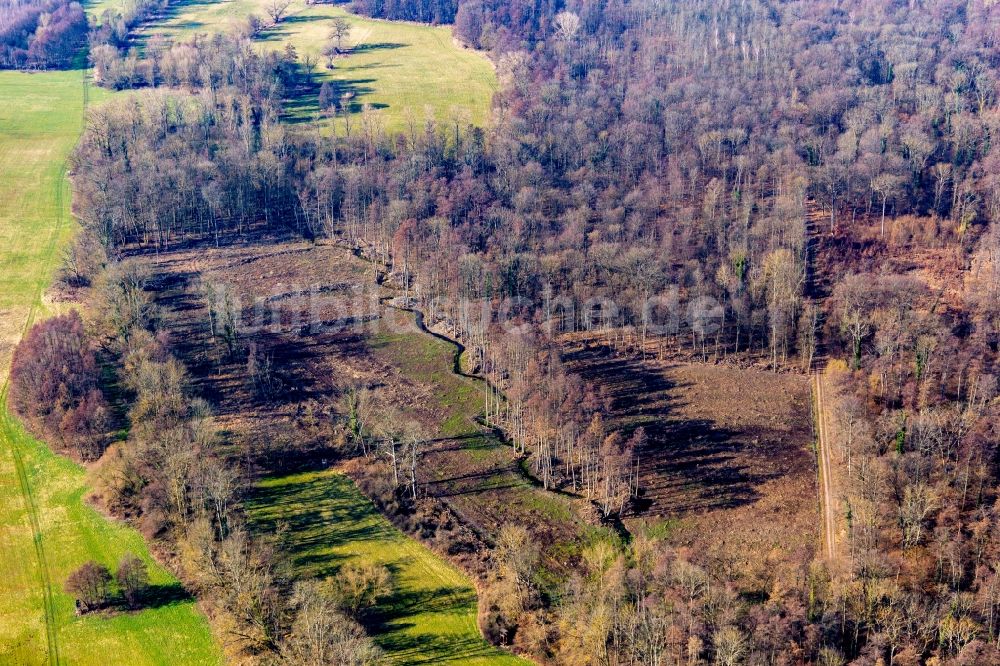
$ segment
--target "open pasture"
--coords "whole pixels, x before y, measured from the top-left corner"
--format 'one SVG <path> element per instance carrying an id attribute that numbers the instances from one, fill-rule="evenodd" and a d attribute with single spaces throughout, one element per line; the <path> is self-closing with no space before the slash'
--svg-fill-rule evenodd
<path id="1" fill-rule="evenodd" d="M 321 115 L 318 103 L 319 85 L 328 80 L 334 85 L 336 99 L 344 101 L 352 116 L 358 116 L 366 104 L 378 111 L 378 119 L 386 131 L 407 131 L 411 124 L 420 131 L 428 114 L 442 123 L 456 118 L 483 126 L 487 121 L 491 98 L 497 85 L 492 65 L 483 54 L 463 47 L 453 39 L 450 26 L 434 26 L 377 20 L 351 14 L 341 6 L 326 3 L 306 4 L 305 0 L 293 0 L 283 21 L 259 34 L 256 40 L 261 46 L 279 50 L 291 44 L 301 58 L 312 56 L 316 81 L 311 91 L 288 101 L 289 121 L 298 122 L 321 119 L 328 127 L 332 121 Z M 227 0 L 219 2 L 191 0 L 172 4 L 166 15 L 143 34 L 161 34 L 170 39 L 240 30 L 251 13 L 267 21 L 267 0 Z M 344 54 L 334 58 L 330 69 L 323 48 L 333 42 L 330 31 L 336 18 L 346 19 L 352 28 L 340 45 Z M 358 132 L 360 118 L 351 119 L 351 131 Z M 348 130 L 342 118 L 337 121 L 339 134 Z"/>

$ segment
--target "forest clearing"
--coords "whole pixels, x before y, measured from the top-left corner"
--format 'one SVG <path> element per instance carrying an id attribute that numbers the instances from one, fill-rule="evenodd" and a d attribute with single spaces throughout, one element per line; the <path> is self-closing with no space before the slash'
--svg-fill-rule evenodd
<path id="1" fill-rule="evenodd" d="M 152 278 L 149 286 L 178 353 L 191 372 L 198 393 L 213 400 L 215 425 L 224 433 L 223 449 L 234 457 L 252 459 L 263 474 L 303 468 L 289 476 L 267 476 L 247 502 L 251 524 L 269 534 L 284 520 L 293 560 L 311 563 L 294 569 L 299 577 L 333 575 L 347 555 L 364 563 L 397 562 L 388 556 L 398 548 L 419 553 L 422 561 L 448 553 L 467 570 L 484 575 L 487 569 L 480 553 L 494 526 L 527 519 L 533 535 L 543 544 L 542 565 L 549 585 L 565 580 L 586 544 L 613 537 L 612 531 L 592 525 L 592 511 L 584 500 L 554 494 L 536 486 L 520 467 L 514 450 L 477 422 L 483 412 L 483 382 L 454 374 L 456 347 L 418 329 L 411 314 L 382 304 L 385 294 L 373 281 L 370 264 L 339 245 L 302 243 L 291 236 L 270 235 L 217 248 L 183 248 L 136 258 Z M 375 514 L 349 479 L 317 466 L 319 457 L 336 460 L 334 419 L 356 387 L 373 386 L 369 429 L 389 428 L 390 420 L 405 424 L 423 440 L 416 482 L 424 495 L 406 526 L 429 538 L 438 555 L 416 545 Z M 239 341 L 271 364 L 269 393 L 261 395 L 244 359 L 229 357 L 225 345 L 206 328 L 212 303 L 205 295 L 211 290 L 232 302 L 247 326 Z M 350 460 L 342 467 L 388 515 L 401 515 L 385 470 Z M 444 637 L 457 632 L 464 645 L 485 660 L 512 658 L 477 646 L 475 590 L 470 589 L 441 610 L 449 616 L 472 613 L 455 628 L 442 628 Z M 391 624 L 375 624 L 370 634 L 392 660 L 422 664 Z M 373 618 L 391 613 L 398 595 L 421 594 L 419 578 L 401 575 L 392 596 L 372 607 Z M 343 534 L 367 534 L 373 531 L 379 535 L 371 549 L 340 541 Z M 439 620 L 415 618 L 416 631 L 426 633 Z M 328 484 L 337 489 L 336 509 L 328 494 L 308 491 Z M 302 542 L 332 549 L 301 553 L 296 545 Z M 270 304 L 262 320 L 259 309 L 262 302 Z M 285 503 L 289 495 L 295 496 L 294 508 Z M 388 540 L 381 555 L 378 539 Z M 276 485 L 284 492 L 268 492 Z"/>
<path id="2" fill-rule="evenodd" d="M 438 664 L 454 662 L 479 666 L 527 663 L 492 647 L 482 639 L 477 623 L 478 607 L 475 589 L 469 579 L 418 542 L 404 535 L 387 521 L 346 476 L 334 471 L 300 473 L 261 480 L 247 504 L 250 519 L 257 529 L 272 531 L 281 523 L 287 523 L 296 573 L 305 577 L 332 575 L 342 566 L 358 560 L 388 567 L 392 578 L 392 592 L 375 607 L 365 622 L 376 642 L 395 664 Z"/>
<path id="3" fill-rule="evenodd" d="M 566 334 L 561 345 L 569 367 L 598 386 L 608 404 L 608 428 L 627 435 L 642 427 L 646 444 L 637 450 L 640 490 L 637 515 L 625 521 L 637 533 L 647 523 L 665 521 L 670 525 L 668 543 L 699 549 L 710 549 L 715 556 L 747 570 L 768 565 L 751 553 L 806 557 L 816 548 L 818 509 L 808 383 L 797 373 L 776 374 L 760 369 L 696 362 L 668 355 L 664 358 L 615 353 L 600 334 Z"/>
<path id="4" fill-rule="evenodd" d="M 310 83 L 286 102 L 285 109 L 290 123 L 317 121 L 326 126 L 333 122 L 324 118 L 337 116 L 338 133 L 361 132 L 361 111 L 368 105 L 376 112 L 377 122 L 389 132 L 422 131 L 428 114 L 439 122 L 471 122 L 480 126 L 486 125 L 491 98 L 498 85 L 491 62 L 481 53 L 457 44 L 449 27 L 370 19 L 344 10 L 344 5 L 293 0 L 287 7 L 280 22 L 262 29 L 253 39 L 260 49 L 294 48 L 300 58 L 311 58 L 302 66 L 313 73 Z M 165 13 L 145 29 L 146 35 L 160 35 L 177 42 L 200 34 L 209 35 L 243 30 L 250 14 L 266 20 L 271 0 L 231 0 L 224 2 L 195 1 L 171 3 Z M 342 112 L 320 110 L 318 96 L 323 82 L 331 82 L 333 97 L 339 105 L 346 105 L 348 120 Z M 330 37 L 336 20 L 346 21 L 350 28 L 339 38 Z M 336 42 L 337 55 L 323 55 Z"/>

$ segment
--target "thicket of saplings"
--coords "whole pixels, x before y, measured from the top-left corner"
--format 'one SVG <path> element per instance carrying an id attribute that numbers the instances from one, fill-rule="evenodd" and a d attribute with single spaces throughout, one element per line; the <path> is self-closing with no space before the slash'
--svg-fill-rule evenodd
<path id="1" fill-rule="evenodd" d="M 110 105 L 92 118 L 75 164 L 90 175 L 77 189 L 85 225 L 110 248 L 139 244 L 162 247 L 195 236 L 211 241 L 246 232 L 255 219 L 292 226 L 308 236 L 339 234 L 361 243 L 388 275 L 422 303 L 438 297 L 516 301 L 526 324 L 546 317 L 547 293 L 567 297 L 579 314 L 588 298 L 612 298 L 619 307 L 601 326 L 643 331 L 641 312 L 649 297 L 714 297 L 727 322 L 713 337 L 668 316 L 662 323 L 669 346 L 689 345 L 704 358 L 751 355 L 777 366 L 811 357 L 820 336 L 850 363 L 843 388 L 854 430 L 848 488 L 852 571 L 834 579 L 812 553 L 694 554 L 635 540 L 621 551 L 595 546 L 557 604 L 538 597 L 532 557 L 509 567 L 503 636 L 531 654 L 561 663 L 663 663 L 668 661 L 878 663 L 996 661 L 999 544 L 996 535 L 996 378 L 1000 235 L 1000 147 L 996 146 L 998 46 L 993 26 L 1000 6 L 979 0 L 933 4 L 704 2 L 589 2 L 519 11 L 520 3 L 459 2 L 459 29 L 469 41 L 493 48 L 502 82 L 490 130 L 414 121 L 400 137 L 386 137 L 371 110 L 353 118 L 334 140 L 278 124 L 283 72 L 294 69 L 289 54 L 273 57 L 264 85 L 249 85 L 242 73 L 255 58 L 246 47 L 226 47 L 240 65 L 229 65 L 196 43 L 172 48 L 202 48 L 206 74 L 191 72 L 138 100 L 145 114 L 123 105 Z M 497 416 L 555 484 L 581 488 L 617 511 L 615 471 L 593 468 L 606 436 L 580 437 L 590 423 L 569 399 L 574 391 L 543 329 L 529 335 L 527 348 L 507 342 L 493 322 L 466 317 L 457 307 L 444 313 L 508 400 L 497 402 Z M 922 250 L 954 257 L 962 279 L 947 299 L 911 276 L 884 274 L 885 258 Z M 822 282 L 810 274 L 808 213 L 816 210 L 839 250 Z M 578 314 L 564 324 L 569 329 L 593 321 Z"/>

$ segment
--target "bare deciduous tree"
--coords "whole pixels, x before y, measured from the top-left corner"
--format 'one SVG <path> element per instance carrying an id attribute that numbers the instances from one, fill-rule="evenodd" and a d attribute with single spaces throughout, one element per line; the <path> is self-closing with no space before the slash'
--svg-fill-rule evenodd
<path id="1" fill-rule="evenodd" d="M 65 583 L 65 589 L 68 594 L 74 596 L 83 610 L 93 610 L 107 604 L 110 598 L 110 585 L 113 579 L 111 574 L 107 567 L 93 560 L 82 565 L 70 574 Z"/>
<path id="2" fill-rule="evenodd" d="M 269 0 L 268 4 L 266 5 L 265 10 L 275 24 L 281 23 L 285 17 L 292 0 Z"/>
<path id="3" fill-rule="evenodd" d="M 115 575 L 119 590 L 129 606 L 134 608 L 142 597 L 149 585 L 149 575 L 147 563 L 131 553 L 127 553 L 120 561 Z"/>
<path id="4" fill-rule="evenodd" d="M 575 39 L 579 31 L 581 24 L 580 16 L 571 11 L 566 10 L 561 12 L 555 16 L 554 23 L 556 36 L 559 40 L 568 42 Z"/>
<path id="5" fill-rule="evenodd" d="M 352 27 L 349 21 L 342 17 L 337 17 L 333 22 L 330 33 L 330 38 L 334 41 L 335 53 L 339 53 L 343 51 L 343 41 L 350 35 Z"/>

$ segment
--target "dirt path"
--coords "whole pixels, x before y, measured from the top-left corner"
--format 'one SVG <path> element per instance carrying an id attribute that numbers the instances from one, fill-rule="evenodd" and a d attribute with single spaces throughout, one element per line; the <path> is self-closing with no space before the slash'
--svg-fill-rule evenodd
<path id="1" fill-rule="evenodd" d="M 836 559 L 836 533 L 835 494 L 833 489 L 832 468 L 830 457 L 830 445 L 827 420 L 828 415 L 824 401 L 823 384 L 823 373 L 817 372 L 813 375 L 816 415 L 818 458 L 820 482 L 821 508 L 823 524 L 824 553 L 831 562 Z"/>

